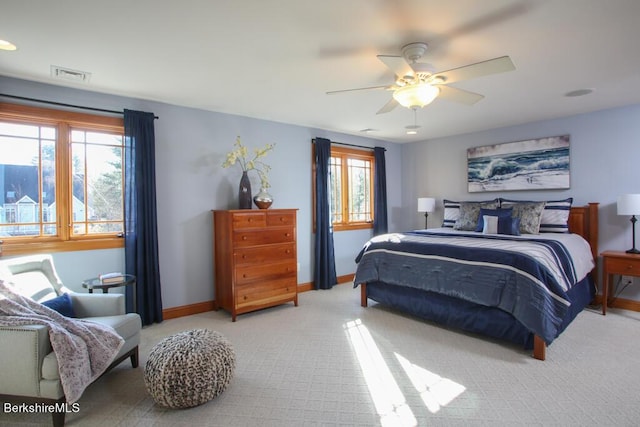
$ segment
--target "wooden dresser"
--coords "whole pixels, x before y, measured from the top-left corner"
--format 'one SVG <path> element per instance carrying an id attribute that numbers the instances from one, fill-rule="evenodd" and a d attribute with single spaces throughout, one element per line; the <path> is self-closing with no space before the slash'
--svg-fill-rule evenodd
<path id="1" fill-rule="evenodd" d="M 297 286 L 296 209 L 270 209 L 266 210 L 213 210 L 214 261 L 215 269 L 215 309 L 222 308 L 231 313 L 232 321 L 240 314 L 289 302 L 298 305 Z"/>

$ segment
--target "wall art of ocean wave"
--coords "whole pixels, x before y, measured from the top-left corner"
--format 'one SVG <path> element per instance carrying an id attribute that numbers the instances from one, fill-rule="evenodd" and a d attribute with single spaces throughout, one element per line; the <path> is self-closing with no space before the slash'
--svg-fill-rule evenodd
<path id="1" fill-rule="evenodd" d="M 569 188 L 569 147 L 559 147 L 509 154 L 503 154 L 472 158 L 468 158 L 468 183 L 470 192 L 487 191 L 538 189 L 548 189 Z"/>

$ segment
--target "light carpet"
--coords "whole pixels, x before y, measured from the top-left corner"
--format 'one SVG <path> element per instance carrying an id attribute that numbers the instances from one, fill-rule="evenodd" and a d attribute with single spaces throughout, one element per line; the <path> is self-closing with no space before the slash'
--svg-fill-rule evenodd
<path id="1" fill-rule="evenodd" d="M 305 292 L 299 295 L 299 308 L 289 304 L 239 316 L 235 323 L 225 311 L 211 312 L 170 320 L 143 328 L 139 369 L 133 369 L 127 360 L 89 387 L 79 401 L 79 412 L 66 414 L 68 426 L 323 426 L 468 426 L 485 425 L 570 426 L 636 426 L 640 420 L 640 342 L 637 338 L 640 325 L 640 313 L 612 309 L 604 317 L 595 309 L 585 310 L 547 350 L 547 361 L 534 360 L 529 353 L 511 345 L 447 329 L 387 309 L 372 302 L 369 308 L 359 307 L 360 291 L 345 283 L 330 290 Z M 237 359 L 235 376 L 227 390 L 210 402 L 192 409 L 174 410 L 158 407 L 144 389 L 143 369 L 151 348 L 163 338 L 178 332 L 196 328 L 208 328 L 224 334 L 235 348 Z M 10 414 L 0 411 L 0 424 L 4 426 L 51 425 L 50 414 Z"/>

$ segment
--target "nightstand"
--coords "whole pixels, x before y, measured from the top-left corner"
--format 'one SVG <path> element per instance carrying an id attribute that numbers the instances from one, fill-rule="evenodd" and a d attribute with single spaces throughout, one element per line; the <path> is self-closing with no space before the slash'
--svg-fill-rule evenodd
<path id="1" fill-rule="evenodd" d="M 630 276 L 640 277 L 640 255 L 617 251 L 606 251 L 601 253 L 602 259 L 603 271 L 602 284 L 603 282 L 602 297 L 602 314 L 606 316 L 607 303 L 611 279 L 613 275 Z"/>

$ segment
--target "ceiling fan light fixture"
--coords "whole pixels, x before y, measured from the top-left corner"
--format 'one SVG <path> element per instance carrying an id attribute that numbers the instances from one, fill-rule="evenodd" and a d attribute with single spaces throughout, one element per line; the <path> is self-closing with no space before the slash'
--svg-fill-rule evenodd
<path id="1" fill-rule="evenodd" d="M 421 108 L 430 103 L 438 96 L 440 89 L 427 83 L 420 83 L 418 84 L 405 86 L 395 90 L 392 97 L 401 105 L 407 108 Z"/>

